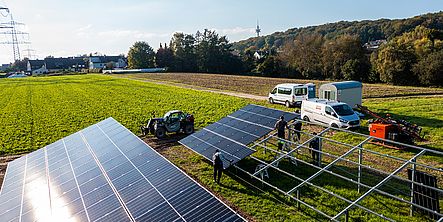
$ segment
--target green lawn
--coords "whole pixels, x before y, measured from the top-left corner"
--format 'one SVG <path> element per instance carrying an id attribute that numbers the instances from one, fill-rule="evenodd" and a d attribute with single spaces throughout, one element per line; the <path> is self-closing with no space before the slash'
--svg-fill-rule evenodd
<path id="1" fill-rule="evenodd" d="M 249 103 L 264 104 L 264 103 L 217 94 L 204 92 L 101 75 L 68 76 L 0 80 L 0 152 L 4 154 L 23 153 L 35 150 L 97 122 L 111 116 L 138 135 L 139 125 L 147 121 L 153 111 L 160 115 L 172 109 L 180 109 L 193 113 L 196 117 L 196 127 L 200 128 L 218 120 Z M 201 157 L 182 146 L 175 145 L 167 149 L 160 151 L 166 156 L 202 184 L 214 191 L 232 206 L 246 213 L 249 219 L 260 221 L 309 221 L 323 219 L 304 207 L 299 210 L 295 207 L 295 203 L 273 190 L 232 169 L 224 177 L 221 186 L 212 183 L 212 169 L 210 164 Z M 389 112 L 403 117 L 424 127 L 430 141 L 426 146 L 440 150 L 442 144 L 443 97 L 426 99 L 378 100 L 366 100 L 365 104 L 375 111 Z M 408 209 L 404 205 L 400 211 L 396 207 L 399 203 L 380 196 L 367 199 L 364 203 L 398 220 L 422 220 L 422 218 L 411 218 L 407 216 Z M 322 204 L 321 209 L 333 214 L 343 203 L 315 190 L 306 190 L 303 200 L 312 204 Z M 358 197 L 354 188 L 342 181 L 330 181 L 330 177 L 321 177 L 319 183 L 342 195 L 352 198 Z M 286 188 L 294 186 L 287 178 L 274 176 L 272 182 Z M 365 216 L 361 211 L 355 209 L 350 216 L 364 220 L 377 220 L 377 218 Z M 294 171 L 297 175 L 305 177 L 310 174 L 309 169 L 302 168 L 302 171 Z M 246 160 L 241 163 L 247 168 L 255 167 L 251 161 Z M 260 153 L 254 155 L 263 159 L 271 157 Z M 283 106 L 274 105 L 273 107 L 283 108 Z M 408 110 L 416 111 L 410 115 Z M 350 141 L 354 138 L 344 138 Z"/>

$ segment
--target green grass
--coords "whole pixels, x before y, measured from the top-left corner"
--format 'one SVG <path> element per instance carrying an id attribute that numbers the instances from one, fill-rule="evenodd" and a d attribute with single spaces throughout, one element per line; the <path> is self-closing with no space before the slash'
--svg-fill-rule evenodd
<path id="1" fill-rule="evenodd" d="M 438 150 L 443 151 L 443 97 L 430 97 L 426 98 L 401 98 L 379 99 L 369 99 L 364 101 L 364 105 L 367 106 L 372 110 L 383 115 L 387 113 L 390 113 L 394 119 L 402 119 L 418 125 L 422 127 L 425 138 L 429 142 L 418 143 L 418 145 Z"/>
<path id="2" fill-rule="evenodd" d="M 0 138 L 0 154 L 10 154 L 27 152 L 35 150 L 97 122 L 111 116 L 135 133 L 139 134 L 139 126 L 150 118 L 154 110 L 159 116 L 172 109 L 179 109 L 192 113 L 196 116 L 196 126 L 201 127 L 215 121 L 247 104 L 247 100 L 210 93 L 202 93 L 197 91 L 115 78 L 101 75 L 81 75 L 77 76 L 46 77 L 42 78 L 6 79 L 0 80 Z"/>
<path id="3" fill-rule="evenodd" d="M 29 152 L 35 150 L 97 122 L 111 116 L 138 135 L 139 125 L 147 121 L 153 111 L 160 115 L 172 109 L 180 109 L 194 114 L 196 118 L 196 127 L 200 128 L 218 120 L 249 103 L 265 103 L 216 94 L 101 75 L 79 75 L 77 76 L 67 76 L 0 80 L 0 153 L 7 154 Z M 221 186 L 212 183 L 212 166 L 200 156 L 179 145 L 160 151 L 166 156 L 202 184 L 215 192 L 235 208 L 245 212 L 250 219 L 258 221 L 309 221 L 325 219 L 305 207 L 297 209 L 295 203 L 283 195 L 242 174 L 232 169 L 223 178 Z M 442 97 L 432 99 L 384 100 L 366 100 L 364 104 L 378 112 L 383 111 L 406 116 L 411 121 L 423 126 L 428 134 L 431 142 L 427 146 L 437 149 L 442 143 Z M 408 218 L 407 207 L 403 207 L 398 212 L 398 202 L 376 195 L 365 200 L 364 204 L 382 213 L 393 217 L 398 220 L 423 220 L 420 218 Z M 336 213 L 344 203 L 314 189 L 305 189 L 302 200 L 314 205 L 331 214 Z M 321 176 L 316 182 L 348 198 L 355 199 L 358 195 L 349 183 Z M 271 171 L 271 183 L 288 190 L 298 183 L 292 179 Z M 313 174 L 313 170 L 306 167 L 295 168 L 290 163 L 282 161 L 282 166 L 290 172 L 303 178 Z M 352 210 L 351 217 L 355 220 L 378 220 L 372 216 L 368 216 L 359 210 Z M 414 102 L 414 107 L 423 106 L 427 109 L 418 109 L 413 115 L 408 115 L 406 104 Z M 255 166 L 252 160 L 247 159 L 241 162 L 244 168 L 253 170 Z M 269 161 L 272 156 L 258 152 L 254 156 Z M 368 175 L 368 183 L 376 183 L 379 178 Z M 353 137 L 343 136 L 344 140 L 355 143 L 357 139 Z M 272 107 L 283 109 L 283 106 L 273 105 Z"/>

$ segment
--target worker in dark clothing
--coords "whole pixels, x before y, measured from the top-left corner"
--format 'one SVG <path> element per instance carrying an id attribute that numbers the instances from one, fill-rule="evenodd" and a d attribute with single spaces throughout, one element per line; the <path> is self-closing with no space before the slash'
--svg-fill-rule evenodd
<path id="1" fill-rule="evenodd" d="M 213 159 L 212 157 L 214 167 L 214 171 L 213 175 L 214 179 L 214 182 L 220 183 L 220 179 L 222 174 L 223 168 L 223 164 L 222 157 L 223 159 L 221 152 L 217 149 L 213 155 Z"/>
<path id="2" fill-rule="evenodd" d="M 285 136 L 285 128 L 288 128 L 287 122 L 284 120 L 284 116 L 281 116 L 279 120 L 277 121 L 275 125 L 275 129 L 277 129 L 277 134 L 279 138 L 283 139 L 287 138 Z M 278 143 L 278 149 L 281 150 L 283 150 L 282 149 L 284 142 L 279 140 Z"/>
<path id="3" fill-rule="evenodd" d="M 310 150 L 312 155 L 313 161 L 315 165 L 319 165 L 320 161 L 319 148 L 320 150 L 320 142 L 318 137 L 316 137 L 309 143 L 309 147 L 312 149 Z M 313 135 L 315 136 L 317 135 L 314 131 Z"/>
<path id="4" fill-rule="evenodd" d="M 295 125 L 294 123 L 295 134 L 297 138 L 297 141 L 300 142 L 301 133 L 302 123 L 301 121 L 296 121 Z"/>

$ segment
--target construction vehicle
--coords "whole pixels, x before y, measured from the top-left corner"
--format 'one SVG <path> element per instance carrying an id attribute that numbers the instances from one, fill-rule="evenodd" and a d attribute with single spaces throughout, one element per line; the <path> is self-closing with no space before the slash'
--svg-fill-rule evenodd
<path id="1" fill-rule="evenodd" d="M 385 118 L 371 111 L 365 106 L 357 105 L 359 111 L 375 118 L 368 121 L 369 125 L 370 136 L 381 139 L 391 140 L 396 142 L 408 144 L 412 144 L 416 141 L 425 141 L 422 134 L 422 128 L 419 126 L 403 120 L 393 119 L 388 113 Z M 390 143 L 385 141 L 375 139 L 370 142 L 390 148 L 399 149 L 403 149 L 404 147 L 394 143 Z"/>
<path id="2" fill-rule="evenodd" d="M 166 137 L 167 133 L 184 133 L 188 135 L 194 133 L 194 116 L 191 114 L 185 113 L 179 110 L 173 110 L 166 113 L 163 117 L 159 118 L 154 117 L 150 119 L 145 126 L 143 124 L 141 127 L 142 135 L 146 135 L 150 133 L 154 135 L 160 139 Z M 155 116 L 155 113 L 152 114 Z"/>

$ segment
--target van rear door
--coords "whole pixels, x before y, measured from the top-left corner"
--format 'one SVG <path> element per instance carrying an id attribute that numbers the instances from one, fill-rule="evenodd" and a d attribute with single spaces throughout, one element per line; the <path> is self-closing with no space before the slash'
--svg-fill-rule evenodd
<path id="1" fill-rule="evenodd" d="M 294 94 L 294 99 L 293 103 L 294 102 L 305 100 L 308 98 L 308 90 L 306 86 L 302 86 L 298 87 L 294 87 L 294 91 L 293 96 Z"/>

